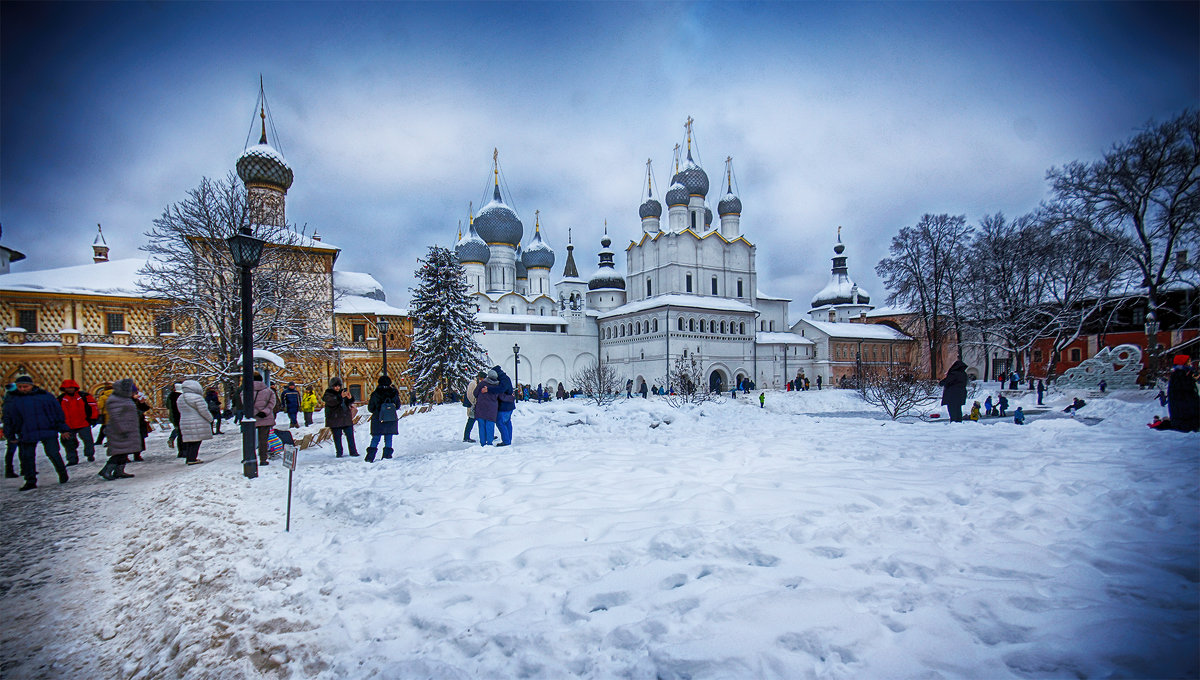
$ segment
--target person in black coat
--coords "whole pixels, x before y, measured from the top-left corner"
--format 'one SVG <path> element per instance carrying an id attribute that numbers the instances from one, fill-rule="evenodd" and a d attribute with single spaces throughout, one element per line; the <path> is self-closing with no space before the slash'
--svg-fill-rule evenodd
<path id="1" fill-rule="evenodd" d="M 213 417 L 212 428 L 214 434 L 221 434 L 221 407 L 219 395 L 215 387 L 208 389 L 205 395 L 205 400 L 208 410 Z"/>
<path id="2" fill-rule="evenodd" d="M 333 377 L 329 382 L 329 387 L 323 394 L 322 400 L 325 406 L 325 425 L 332 431 L 337 458 L 343 456 L 342 437 L 346 438 L 350 456 L 354 457 L 358 456 L 353 430 L 354 404 L 354 399 L 349 390 L 344 387 L 341 378 Z"/>
<path id="3" fill-rule="evenodd" d="M 62 408 L 56 398 L 48 392 L 34 385 L 31 377 L 24 375 L 16 379 L 16 391 L 4 404 L 4 421 L 7 433 L 9 427 L 18 440 L 18 453 L 22 475 L 26 482 L 19 490 L 24 491 L 36 488 L 36 447 L 40 443 L 58 474 L 60 484 L 68 482 L 68 472 L 60 452 L 59 434 L 68 430 Z"/>
<path id="4" fill-rule="evenodd" d="M 957 360 L 949 369 L 944 379 L 938 383 L 944 388 L 941 403 L 947 407 L 951 422 L 963 422 L 962 408 L 967 398 L 967 387 L 969 380 L 966 370 L 967 366 L 963 361 Z"/>
<path id="5" fill-rule="evenodd" d="M 1172 429 L 1182 432 L 1200 431 L 1200 397 L 1197 393 L 1196 375 L 1189 365 L 1187 355 L 1177 355 L 1174 359 L 1175 366 L 1170 375 L 1167 390 L 1167 399 Z"/>
<path id="6" fill-rule="evenodd" d="M 507 446 L 512 443 L 513 431 L 511 420 L 512 413 L 515 408 L 515 400 L 511 378 L 497 365 L 491 369 L 496 372 L 499 381 L 498 388 L 498 403 L 496 423 L 496 429 L 500 436 L 502 442 L 496 446 Z"/>
<path id="7" fill-rule="evenodd" d="M 368 405 L 368 410 L 371 414 L 371 441 L 364 461 L 373 462 L 378 451 L 377 445 L 382 437 L 384 441 L 383 459 L 391 459 L 394 451 L 392 447 L 392 437 L 398 433 L 398 417 L 397 413 L 400 403 L 400 396 L 388 375 L 379 376 L 377 388 L 371 394 Z"/>

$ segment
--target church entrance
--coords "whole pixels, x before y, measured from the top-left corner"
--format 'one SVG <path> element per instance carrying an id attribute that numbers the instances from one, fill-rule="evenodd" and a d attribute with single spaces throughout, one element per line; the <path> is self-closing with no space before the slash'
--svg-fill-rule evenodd
<path id="1" fill-rule="evenodd" d="M 723 386 L 724 379 L 722 374 L 719 369 L 714 369 L 710 375 L 709 380 L 709 392 L 720 392 L 724 391 Z"/>

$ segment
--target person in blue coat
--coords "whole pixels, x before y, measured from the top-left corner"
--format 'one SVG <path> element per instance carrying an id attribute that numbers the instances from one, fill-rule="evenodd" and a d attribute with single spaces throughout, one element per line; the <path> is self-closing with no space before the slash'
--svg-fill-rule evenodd
<path id="1" fill-rule="evenodd" d="M 502 442 L 496 446 L 506 446 L 512 444 L 513 430 L 511 421 L 512 413 L 515 408 L 515 400 L 513 390 L 513 384 L 510 377 L 497 365 L 491 369 L 496 372 L 499 381 L 498 388 L 498 400 L 496 426 Z"/>
<path id="2" fill-rule="evenodd" d="M 1013 418 L 1015 425 L 1021 425 L 1025 424 L 1025 416 L 1022 407 L 1017 407 L 1014 412 Z"/>
<path id="3" fill-rule="evenodd" d="M 16 392 L 4 403 L 4 424 L 16 435 L 21 471 L 26 483 L 19 490 L 24 491 L 36 488 L 36 448 L 39 442 L 58 474 L 60 484 L 68 482 L 68 473 L 63 459 L 60 454 L 59 434 L 68 430 L 62 409 L 57 399 L 45 390 L 34 385 L 32 378 L 24 374 L 16 379 Z"/>
<path id="4" fill-rule="evenodd" d="M 288 415 L 291 428 L 299 428 L 298 415 L 300 410 L 302 397 L 294 382 L 289 382 L 285 388 L 280 394 L 281 401 Z"/>

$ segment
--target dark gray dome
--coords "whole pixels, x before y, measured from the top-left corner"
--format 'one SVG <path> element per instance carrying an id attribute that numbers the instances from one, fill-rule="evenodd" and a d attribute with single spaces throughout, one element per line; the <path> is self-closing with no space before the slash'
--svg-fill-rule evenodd
<path id="1" fill-rule="evenodd" d="M 460 263 L 475 263 L 486 264 L 490 258 L 490 249 L 487 245 L 478 235 L 472 223 L 467 235 L 460 239 L 455 248 L 455 253 Z"/>
<path id="2" fill-rule="evenodd" d="M 713 217 L 713 213 L 710 208 L 706 207 L 705 210 L 705 226 L 708 227 L 711 225 Z"/>
<path id="3" fill-rule="evenodd" d="M 625 289 L 625 282 L 623 278 L 613 270 L 609 269 L 601 269 L 594 274 L 589 281 L 588 286 L 589 290 L 606 289 Z"/>
<path id="4" fill-rule="evenodd" d="M 527 268 L 520 258 L 518 258 L 515 263 L 516 277 L 518 279 L 527 279 L 528 275 Z"/>
<path id="5" fill-rule="evenodd" d="M 665 195 L 666 202 L 669 207 L 682 205 L 686 206 L 689 200 L 688 190 L 681 184 L 677 183 L 673 183 Z"/>
<path id="6" fill-rule="evenodd" d="M 238 160 L 236 164 L 237 173 L 244 183 L 248 185 L 254 184 L 267 185 L 285 192 L 289 189 L 293 181 L 293 172 L 279 153 L 268 144 L 261 143 L 246 150 Z"/>
<path id="7" fill-rule="evenodd" d="M 540 228 L 537 228 L 532 243 L 522 253 L 521 260 L 526 268 L 542 268 L 549 269 L 553 267 L 555 259 L 554 253 L 548 244 L 545 243 L 540 234 Z"/>
<path id="8" fill-rule="evenodd" d="M 639 209 L 639 214 L 641 219 L 652 218 L 660 218 L 662 213 L 662 205 L 657 199 L 649 198 L 642 203 Z"/>
<path id="9" fill-rule="evenodd" d="M 731 193 L 727 193 L 721 200 L 718 205 L 718 214 L 722 216 L 729 215 L 739 215 L 742 209 L 742 205 L 740 199 Z"/>
<path id="10" fill-rule="evenodd" d="M 703 169 L 702 169 L 689 160 L 688 164 L 672 178 L 672 184 L 678 183 L 684 186 L 689 195 L 707 196 L 709 188 L 709 178 Z"/>
<path id="11" fill-rule="evenodd" d="M 520 242 L 523 235 L 523 224 L 512 209 L 502 202 L 498 185 L 494 192 L 493 200 L 483 207 L 475 219 L 473 224 L 480 238 L 489 244 L 502 244 L 516 247 Z"/>

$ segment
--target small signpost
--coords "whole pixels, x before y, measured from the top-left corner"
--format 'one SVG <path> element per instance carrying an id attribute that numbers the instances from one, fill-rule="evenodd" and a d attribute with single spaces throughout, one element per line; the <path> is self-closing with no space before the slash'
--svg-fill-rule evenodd
<path id="1" fill-rule="evenodd" d="M 297 460 L 298 456 L 297 447 L 293 446 L 285 446 L 283 453 L 283 464 L 289 471 L 289 477 L 287 509 L 285 532 L 290 531 L 290 516 L 292 501 L 292 490 L 293 474 L 297 467 Z"/>

